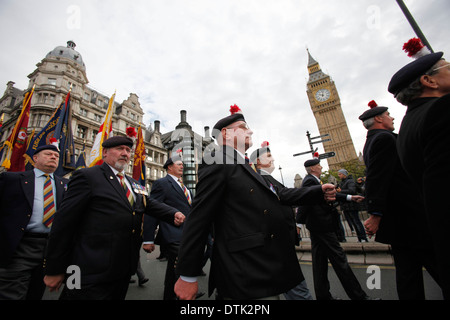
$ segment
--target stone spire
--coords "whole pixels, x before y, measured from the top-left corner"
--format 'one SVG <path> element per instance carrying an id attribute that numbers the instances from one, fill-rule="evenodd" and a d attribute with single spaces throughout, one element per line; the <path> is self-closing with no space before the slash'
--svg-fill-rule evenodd
<path id="1" fill-rule="evenodd" d="M 319 63 L 314 59 L 310 53 L 308 48 L 307 47 L 308 57 L 308 67 L 310 67 L 317 64 Z"/>

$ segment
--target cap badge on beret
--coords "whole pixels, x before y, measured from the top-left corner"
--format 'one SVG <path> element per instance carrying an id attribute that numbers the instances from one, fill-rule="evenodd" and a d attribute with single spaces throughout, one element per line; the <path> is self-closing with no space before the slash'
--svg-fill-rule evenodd
<path id="1" fill-rule="evenodd" d="M 374 117 L 378 115 L 380 115 L 387 111 L 389 109 L 386 107 L 378 106 L 376 102 L 373 100 L 369 102 L 368 105 L 370 108 L 370 109 L 366 111 L 361 115 L 359 117 L 360 120 L 363 121 Z"/>

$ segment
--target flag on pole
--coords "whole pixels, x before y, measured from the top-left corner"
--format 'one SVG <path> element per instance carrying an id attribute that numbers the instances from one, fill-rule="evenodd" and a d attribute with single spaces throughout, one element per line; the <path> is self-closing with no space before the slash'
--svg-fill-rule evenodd
<path id="1" fill-rule="evenodd" d="M 133 169 L 133 178 L 139 182 L 142 186 L 145 186 L 146 169 L 145 165 L 145 161 L 146 155 L 142 129 L 143 128 L 139 127 L 137 135 L 137 137 L 134 156 Z"/>
<path id="2" fill-rule="evenodd" d="M 71 88 L 65 99 L 55 111 L 45 126 L 30 143 L 24 156 L 27 170 L 31 169 L 34 165 L 33 156 L 37 148 L 44 145 L 55 144 L 60 151 L 59 165 L 55 173 L 57 176 L 63 176 L 72 171 L 75 170 L 75 164 L 74 143 L 72 127 L 72 115 L 70 103 Z"/>
<path id="3" fill-rule="evenodd" d="M 63 109 L 65 104 L 63 101 L 58 108 L 54 112 L 47 123 L 40 132 L 36 135 L 34 137 L 31 141 L 24 156 L 25 158 L 26 169 L 28 170 L 33 169 L 34 165 L 33 156 L 37 148 L 46 145 L 51 144 L 51 139 L 54 138 L 55 129 L 61 116 L 61 112 Z"/>
<path id="4" fill-rule="evenodd" d="M 108 108 L 106 113 L 104 117 L 98 133 L 94 142 L 94 144 L 91 150 L 89 159 L 88 164 L 89 167 L 92 167 L 96 165 L 100 165 L 103 163 L 102 156 L 102 146 L 103 142 L 112 136 L 112 119 L 114 99 L 116 94 L 115 92 L 110 98 Z"/>
<path id="5" fill-rule="evenodd" d="M 66 97 L 63 109 L 61 111 L 61 115 L 58 120 L 55 130 L 54 134 L 54 138 L 58 141 L 60 153 L 59 164 L 58 168 L 55 172 L 56 175 L 61 177 L 75 170 L 75 151 L 72 127 L 72 114 L 71 109 L 70 98 L 72 87 L 71 87 Z"/>
<path id="6" fill-rule="evenodd" d="M 31 105 L 31 99 L 34 92 L 35 86 L 33 86 L 31 92 L 27 92 L 23 101 L 23 107 L 21 113 L 18 118 L 17 122 L 9 138 L 5 142 L 4 146 L 6 147 L 6 155 L 5 159 L 1 165 L 8 171 L 13 172 L 20 172 L 25 170 L 25 162 L 24 155 L 27 148 L 27 132 L 30 113 Z"/>

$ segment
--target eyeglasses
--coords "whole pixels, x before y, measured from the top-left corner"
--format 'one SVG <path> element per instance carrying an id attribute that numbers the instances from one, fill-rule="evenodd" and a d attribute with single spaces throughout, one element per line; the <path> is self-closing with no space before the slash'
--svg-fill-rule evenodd
<path id="1" fill-rule="evenodd" d="M 250 129 L 248 125 L 246 124 L 248 123 L 243 123 L 243 124 L 233 127 L 228 127 L 225 129 L 239 129 L 237 128 L 248 130 Z"/>
<path id="2" fill-rule="evenodd" d="M 447 65 L 444 65 L 440 67 L 433 69 L 432 72 L 434 72 L 440 69 L 445 68 L 450 68 L 450 64 L 445 64 Z"/>

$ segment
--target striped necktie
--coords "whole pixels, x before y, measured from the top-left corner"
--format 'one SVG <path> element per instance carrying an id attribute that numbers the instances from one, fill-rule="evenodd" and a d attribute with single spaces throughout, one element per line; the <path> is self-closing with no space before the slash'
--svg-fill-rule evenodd
<path id="1" fill-rule="evenodd" d="M 51 175 L 45 174 L 46 179 L 44 183 L 44 205 L 43 224 L 48 228 L 50 228 L 52 224 L 56 210 L 55 206 L 52 183 L 50 176 Z"/>
<path id="2" fill-rule="evenodd" d="M 124 180 L 124 175 L 121 173 L 117 173 L 118 178 L 119 177 L 121 185 L 123 188 L 126 194 L 126 196 L 131 206 L 133 206 L 134 202 L 134 200 L 133 196 L 131 192 L 127 186 Z"/>
<path id="3" fill-rule="evenodd" d="M 189 193 L 187 189 L 182 182 L 181 179 L 178 179 L 179 184 L 180 183 L 184 193 L 187 199 L 189 204 L 192 204 L 192 201 L 190 197 Z"/>

